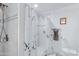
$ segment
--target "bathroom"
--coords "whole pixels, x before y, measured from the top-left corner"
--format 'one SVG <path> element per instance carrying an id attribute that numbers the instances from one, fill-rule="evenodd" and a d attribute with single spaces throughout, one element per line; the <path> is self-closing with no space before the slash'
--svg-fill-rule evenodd
<path id="1" fill-rule="evenodd" d="M 79 4 L 77 3 L 26 3 L 28 4 L 23 4 L 21 5 L 21 9 L 22 15 L 26 15 L 21 18 L 25 18 L 24 19 L 24 20 L 22 19 L 24 28 L 22 26 L 22 29 L 24 29 L 23 32 L 21 33 L 24 33 L 22 37 L 24 38 L 19 40 L 22 40 L 20 41 L 25 43 L 24 44 L 22 47 L 24 46 L 24 50 L 22 49 L 22 52 L 19 53 L 22 53 L 24 51 L 24 52 L 23 55 L 28 56 L 78 56 L 79 54 L 79 42 L 78 44 L 79 38 L 79 30 L 78 32 L 79 28 L 79 23 L 77 22 L 79 22 L 78 18 L 79 14 L 78 9 L 79 11 L 79 6 L 78 8 Z"/>
<path id="2" fill-rule="evenodd" d="M 78 44 L 79 38 L 79 22 L 78 24 L 79 20 L 79 11 L 78 13 L 79 9 L 79 3 L 0 3 L 0 56 L 79 56 L 79 42 Z"/>

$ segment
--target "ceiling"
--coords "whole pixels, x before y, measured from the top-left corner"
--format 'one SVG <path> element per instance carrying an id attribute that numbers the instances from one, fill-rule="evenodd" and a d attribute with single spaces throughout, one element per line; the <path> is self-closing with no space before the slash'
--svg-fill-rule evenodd
<path id="1" fill-rule="evenodd" d="M 34 4 L 37 4 L 35 3 L 31 3 L 31 5 L 38 13 L 43 14 L 49 11 L 54 11 L 62 8 L 65 7 L 72 5 L 76 4 L 74 3 L 38 3 L 37 2 L 38 6 L 37 8 L 34 8 Z"/>

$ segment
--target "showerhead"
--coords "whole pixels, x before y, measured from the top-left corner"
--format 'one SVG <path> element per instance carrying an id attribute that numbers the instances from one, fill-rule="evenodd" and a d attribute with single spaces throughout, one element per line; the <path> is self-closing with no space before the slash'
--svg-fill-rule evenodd
<path id="1" fill-rule="evenodd" d="M 0 3 L 0 6 L 2 6 L 2 3 Z"/>
<path id="2" fill-rule="evenodd" d="M 0 7 L 3 6 L 4 7 L 8 7 L 8 6 L 1 3 L 0 2 Z"/>

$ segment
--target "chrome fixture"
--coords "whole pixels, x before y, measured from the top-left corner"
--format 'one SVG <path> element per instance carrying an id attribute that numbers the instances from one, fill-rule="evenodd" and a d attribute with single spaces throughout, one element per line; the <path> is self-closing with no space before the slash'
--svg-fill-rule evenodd
<path id="1" fill-rule="evenodd" d="M 0 4 L 0 8 L 2 12 L 2 17 L 1 22 L 2 26 L 1 26 L 0 39 L 0 43 L 7 41 L 6 42 L 8 41 L 8 34 L 6 32 L 4 25 L 5 20 L 4 17 L 4 12 L 6 7 L 8 7 L 8 6 L 1 3 Z M 3 36 L 4 33 L 4 38 Z"/>

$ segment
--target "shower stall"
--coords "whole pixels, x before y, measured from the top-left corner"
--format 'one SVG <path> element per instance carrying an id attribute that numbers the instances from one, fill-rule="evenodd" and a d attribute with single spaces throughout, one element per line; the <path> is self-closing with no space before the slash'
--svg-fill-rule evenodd
<path id="1" fill-rule="evenodd" d="M 79 9 L 79 4 L 69 3 L 36 3 L 38 4 L 34 3 L 0 3 L 0 56 L 78 56 L 79 54 L 79 42 L 78 44 L 79 40 L 79 11 L 78 13 Z"/>
<path id="2" fill-rule="evenodd" d="M 10 3 L 12 4 L 8 3 L 10 4 L 6 3 L 0 3 L 0 56 L 8 56 L 12 55 L 10 56 L 18 55 L 18 47 L 17 49 L 18 45 L 18 39 L 17 41 L 18 37 L 18 21 L 17 23 L 18 19 L 17 12 L 17 7 L 18 5 L 14 3 L 15 4 Z M 15 8 L 15 6 L 16 6 L 16 7 Z M 14 10 L 15 10 L 15 11 L 14 12 Z"/>

